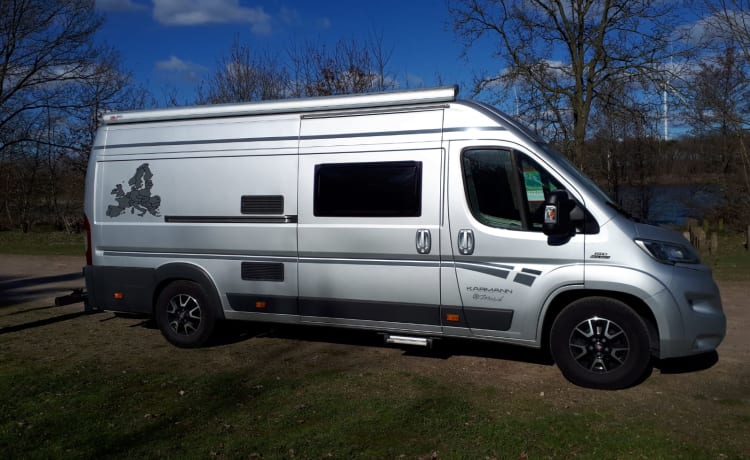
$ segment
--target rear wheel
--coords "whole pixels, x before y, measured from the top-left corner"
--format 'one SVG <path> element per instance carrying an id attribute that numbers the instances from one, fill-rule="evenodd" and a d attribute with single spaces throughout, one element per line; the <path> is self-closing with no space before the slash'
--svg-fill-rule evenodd
<path id="1" fill-rule="evenodd" d="M 192 281 L 180 280 L 171 283 L 164 288 L 160 294 L 156 306 L 156 320 L 163 335 L 171 343 L 177 346 L 188 348 L 202 346 L 210 337 L 214 328 L 216 317 L 214 305 L 210 305 L 209 298 L 201 285 Z"/>
<path id="2" fill-rule="evenodd" d="M 642 318 L 626 304 L 614 299 L 602 297 L 590 297 L 573 302 L 560 313 L 553 324 L 550 335 L 550 347 L 552 356 L 565 377 L 573 383 L 586 387 L 604 389 L 619 389 L 628 387 L 638 382 L 651 368 L 650 344 L 648 329 Z"/>

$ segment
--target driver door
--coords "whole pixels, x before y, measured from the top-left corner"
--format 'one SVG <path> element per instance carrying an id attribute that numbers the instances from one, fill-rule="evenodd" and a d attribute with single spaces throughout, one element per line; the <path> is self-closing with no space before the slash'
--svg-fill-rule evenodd
<path id="1" fill-rule="evenodd" d="M 539 159 L 515 144 L 493 143 L 477 146 L 475 142 L 451 141 L 449 151 L 449 223 L 454 262 L 466 322 L 473 335 L 530 341 L 535 340 L 542 307 L 550 294 L 566 285 L 584 284 L 584 234 L 576 234 L 566 244 L 551 246 L 542 231 L 545 192 L 570 187 Z"/>

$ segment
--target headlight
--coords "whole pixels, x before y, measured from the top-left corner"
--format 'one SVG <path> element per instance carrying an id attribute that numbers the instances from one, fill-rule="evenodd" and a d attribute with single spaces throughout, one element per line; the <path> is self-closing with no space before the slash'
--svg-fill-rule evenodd
<path id="1" fill-rule="evenodd" d="M 674 243 L 670 243 L 661 241 L 636 239 L 635 242 L 645 251 L 654 258 L 662 263 L 673 264 L 678 263 L 695 264 L 700 263 L 699 255 L 689 246 Z"/>

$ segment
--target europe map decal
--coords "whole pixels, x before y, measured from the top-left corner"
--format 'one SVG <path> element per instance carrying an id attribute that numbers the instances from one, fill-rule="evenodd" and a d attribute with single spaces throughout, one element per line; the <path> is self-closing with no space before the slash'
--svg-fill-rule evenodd
<path id="1" fill-rule="evenodd" d="M 130 187 L 130 191 L 126 193 L 121 184 L 117 184 L 110 194 L 115 196 L 116 205 L 109 205 L 106 212 L 106 215 L 113 218 L 122 215 L 129 209 L 132 215 L 138 210 L 138 215 L 142 217 L 147 213 L 158 217 L 161 200 L 160 196 L 156 195 L 151 196 L 151 190 L 153 186 L 152 179 L 153 175 L 147 163 L 144 163 L 137 168 L 135 174 L 127 181 Z"/>

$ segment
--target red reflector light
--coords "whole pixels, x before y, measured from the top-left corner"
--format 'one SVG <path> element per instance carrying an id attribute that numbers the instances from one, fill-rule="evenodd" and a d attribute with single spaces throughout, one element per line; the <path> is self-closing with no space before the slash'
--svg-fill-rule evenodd
<path id="1" fill-rule="evenodd" d="M 124 298 L 124 294 L 121 292 L 115 292 L 113 295 L 114 299 L 117 300 L 121 300 Z"/>
<path id="2" fill-rule="evenodd" d="M 460 318 L 458 314 L 446 314 L 446 321 L 455 322 L 459 322 L 460 320 Z"/>
<path id="3" fill-rule="evenodd" d="M 255 304 L 256 309 L 265 309 L 267 306 L 267 302 L 265 301 L 256 301 Z"/>

